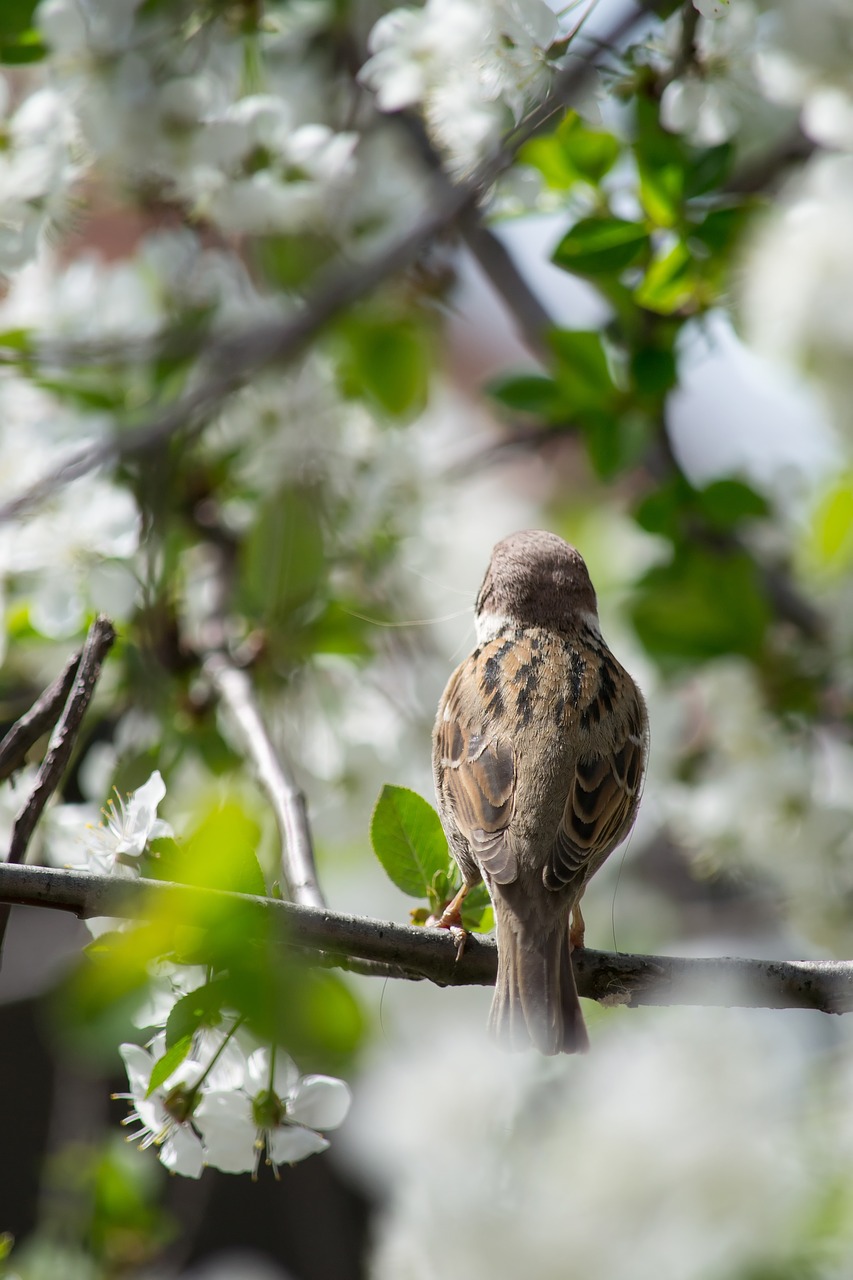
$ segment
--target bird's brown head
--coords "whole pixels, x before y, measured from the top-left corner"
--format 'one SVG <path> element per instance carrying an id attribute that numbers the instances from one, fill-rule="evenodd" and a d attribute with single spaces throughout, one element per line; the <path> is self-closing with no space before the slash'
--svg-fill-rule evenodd
<path id="1" fill-rule="evenodd" d="M 523 627 L 540 626 L 558 630 L 571 630 L 583 623 L 597 628 L 597 605 L 595 593 L 584 560 L 577 550 L 555 534 L 540 530 L 526 530 L 509 535 L 496 544 L 476 603 L 478 637 L 481 643 L 509 622 Z"/>

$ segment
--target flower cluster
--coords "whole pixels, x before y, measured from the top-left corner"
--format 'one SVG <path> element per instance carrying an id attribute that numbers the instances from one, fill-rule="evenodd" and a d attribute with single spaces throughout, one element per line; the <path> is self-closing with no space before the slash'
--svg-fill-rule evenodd
<path id="1" fill-rule="evenodd" d="M 250 1172 L 256 1176 L 262 1158 L 274 1168 L 296 1162 L 329 1147 L 323 1133 L 336 1128 L 345 1120 L 351 1095 L 344 1081 L 323 1075 L 300 1076 L 295 1064 L 282 1048 L 261 1046 L 244 1031 L 238 1015 L 215 1014 L 177 1047 L 167 1043 L 167 1023 L 177 1002 L 204 988 L 210 978 L 205 968 L 162 961 L 152 964 L 149 991 L 134 1020 L 138 1027 L 155 1031 L 146 1048 L 130 1042 L 119 1047 L 129 1080 L 129 1093 L 118 1095 L 131 1101 L 133 1109 L 123 1123 L 138 1126 L 131 1136 L 142 1148 L 155 1147 L 162 1163 L 173 1172 L 197 1179 L 205 1165 L 235 1173 Z M 118 795 L 109 805 L 102 824 L 86 829 L 79 866 L 98 874 L 135 878 L 153 840 L 172 836 L 172 827 L 156 815 L 167 791 L 159 771 L 126 799 Z M 116 927 L 116 921 L 99 919 L 86 921 L 96 934 Z"/>
<path id="2" fill-rule="evenodd" d="M 158 1033 L 146 1048 L 130 1043 L 119 1046 L 129 1080 L 129 1093 L 116 1096 L 128 1099 L 133 1108 L 123 1123 L 137 1126 L 129 1137 L 144 1149 L 154 1146 L 163 1165 L 172 1172 L 197 1179 L 206 1165 L 231 1173 L 257 1173 L 262 1159 L 276 1171 L 281 1164 L 292 1164 L 326 1149 L 329 1144 L 323 1133 L 339 1127 L 348 1113 L 351 1097 L 345 1082 L 322 1074 L 301 1076 L 291 1058 L 280 1048 L 250 1047 L 233 1024 L 229 1031 L 208 1030 L 179 1065 L 159 1082 L 151 1078 L 166 1053 L 164 1032 Z"/>
<path id="3" fill-rule="evenodd" d="M 570 1272 L 594 1280 L 635 1280 L 639 1257 L 644 1274 L 700 1280 L 729 1276 L 802 1274 L 794 1260 L 819 1252 L 837 1263 L 821 1275 L 844 1275 L 853 1261 L 851 1151 L 850 1071 L 844 1061 L 814 1059 L 787 1014 L 756 1018 L 753 1010 L 670 1010 L 651 1025 L 640 1010 L 598 1026 L 594 1056 L 545 1062 L 530 1055 L 502 1055 L 461 1027 L 405 1051 L 397 1047 L 362 1086 L 350 1129 L 354 1159 L 375 1171 L 390 1202 L 380 1226 L 371 1274 L 377 1280 L 430 1280 L 443 1274 L 448 1256 L 472 1280 L 513 1280 L 521 1274 L 556 1280 Z M 466 1156 L 448 1160 L 448 1143 Z M 440 1245 L 429 1245 L 439 1222 Z"/>
<path id="4" fill-rule="evenodd" d="M 557 37 L 557 22 L 553 11 L 541 0 L 430 0 L 421 8 L 395 9 L 376 22 L 369 39 L 370 58 L 361 70 L 361 79 L 374 90 L 380 110 L 391 111 L 420 106 L 431 133 L 456 173 L 471 168 L 512 120 L 518 121 L 524 110 L 546 90 L 549 74 L 549 50 Z"/>

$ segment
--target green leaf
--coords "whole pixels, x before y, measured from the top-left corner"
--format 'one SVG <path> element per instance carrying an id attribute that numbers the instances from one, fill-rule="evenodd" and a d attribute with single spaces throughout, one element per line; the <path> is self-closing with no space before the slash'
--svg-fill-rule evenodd
<path id="1" fill-rule="evenodd" d="M 639 177 L 639 195 L 645 211 L 657 227 L 670 227 L 678 223 L 683 205 L 685 171 L 688 164 L 688 148 L 679 136 L 666 131 L 660 124 L 658 102 L 650 97 L 640 94 L 635 100 L 636 135 L 633 146 Z"/>
<path id="2" fill-rule="evenodd" d="M 390 415 L 396 417 L 411 416 L 421 411 L 426 404 L 429 380 L 430 360 L 424 333 L 411 319 L 399 317 L 374 317 L 359 313 L 348 320 L 343 328 L 347 342 L 347 352 L 341 363 L 341 377 L 345 390 L 351 394 L 364 396 Z"/>
<path id="3" fill-rule="evenodd" d="M 522 148 L 519 154 L 520 161 L 538 169 L 549 186 L 558 190 L 567 190 L 580 180 L 597 186 L 619 157 L 621 146 L 618 140 L 607 132 L 589 129 L 574 112 L 570 112 L 551 135 L 533 139 Z"/>
<path id="4" fill-rule="evenodd" d="M 48 50 L 38 30 L 34 28 L 20 34 L 16 39 L 0 39 L 0 64 L 11 65 L 25 65 L 40 61 L 46 57 Z"/>
<path id="5" fill-rule="evenodd" d="M 659 314 L 668 315 L 684 307 L 693 300 L 696 288 L 694 263 L 683 241 L 679 241 L 652 262 L 643 280 L 633 294 L 637 305 Z"/>
<path id="6" fill-rule="evenodd" d="M 579 220 L 560 242 L 552 255 L 555 264 L 572 273 L 594 277 L 619 273 L 638 259 L 649 243 L 648 233 L 641 224 L 613 217 L 592 217 Z"/>
<path id="7" fill-rule="evenodd" d="M 165 852 L 156 866 L 157 878 L 200 887 L 213 888 L 261 896 L 266 896 L 266 883 L 255 852 L 261 835 L 259 826 L 236 800 L 222 800 L 209 809 L 187 841 Z"/>
<path id="8" fill-rule="evenodd" d="M 641 528 L 651 533 L 662 535 L 676 541 L 682 537 L 685 514 L 693 509 L 695 491 L 682 477 L 678 476 L 668 483 L 655 488 L 639 502 L 634 511 L 634 518 Z"/>
<path id="9" fill-rule="evenodd" d="M 20 327 L 0 332 L 0 349 L 7 348 L 25 353 L 31 352 L 34 346 L 33 329 L 24 327 Z"/>
<path id="10" fill-rule="evenodd" d="M 173 1006 L 166 1023 L 165 1034 L 166 1048 L 170 1049 L 187 1038 L 192 1038 L 201 1026 L 209 1027 L 218 1025 L 221 1020 L 221 1012 L 226 996 L 224 977 L 217 977 L 178 999 Z"/>
<path id="11" fill-rule="evenodd" d="M 738 241 L 752 210 L 743 204 L 711 211 L 700 221 L 691 225 L 689 232 L 689 240 L 703 246 L 707 253 L 715 255 L 727 255 Z"/>
<path id="12" fill-rule="evenodd" d="M 731 171 L 735 156 L 735 147 L 731 142 L 727 142 L 718 146 L 698 151 L 693 155 L 684 175 L 684 195 L 689 199 L 720 189 Z"/>
<path id="13" fill-rule="evenodd" d="M 165 1082 L 182 1063 L 189 1054 L 192 1043 L 192 1035 L 187 1034 L 172 1045 L 154 1064 L 146 1093 L 147 1098 Z"/>
<path id="14" fill-rule="evenodd" d="M 813 513 L 806 549 L 821 571 L 839 573 L 847 570 L 853 562 L 853 475 L 846 474 L 821 497 Z"/>
<path id="15" fill-rule="evenodd" d="M 725 478 L 713 482 L 703 489 L 698 491 L 697 504 L 699 509 L 709 522 L 719 529 L 730 530 L 745 520 L 766 517 L 769 513 L 769 507 L 766 499 L 740 479 Z"/>
<path id="16" fill-rule="evenodd" d="M 449 875 L 452 865 L 447 843 L 437 812 L 425 799 L 413 791 L 399 786 L 385 785 L 374 808 L 370 833 L 374 852 L 391 880 L 405 893 L 418 898 L 430 897 L 436 875 Z"/>
<path id="17" fill-rule="evenodd" d="M 293 631 L 295 610 L 315 598 L 324 585 L 327 572 L 319 502 L 308 488 L 285 487 L 270 497 L 260 509 L 257 520 L 242 545 L 241 604 L 254 620 L 263 623 L 280 639 Z"/>
<path id="18" fill-rule="evenodd" d="M 597 331 L 555 330 L 549 336 L 549 342 L 558 359 L 554 375 L 568 406 L 581 411 L 602 409 L 611 406 L 617 393 L 601 336 Z"/>
<path id="19" fill-rule="evenodd" d="M 648 446 L 651 427 L 645 415 L 629 412 L 619 414 L 594 411 L 586 411 L 580 424 L 590 459 L 597 473 L 602 479 L 610 480 L 626 468 L 638 462 Z"/>
<path id="20" fill-rule="evenodd" d="M 742 654 L 753 660 L 760 659 L 771 614 L 754 562 L 744 553 L 719 554 L 699 546 L 681 543 L 671 564 L 654 567 L 640 580 L 632 610 L 634 626 L 645 648 L 660 661 L 694 661 L 732 653 Z"/>
<path id="21" fill-rule="evenodd" d="M 488 389 L 491 396 L 513 411 L 530 413 L 542 417 L 552 417 L 555 412 L 562 415 L 565 411 L 565 405 L 559 386 L 552 378 L 532 374 L 508 377 L 493 383 Z"/>
<path id="22" fill-rule="evenodd" d="M 702 489 L 695 489 L 682 478 L 678 477 L 668 484 L 655 489 L 640 502 L 634 513 L 636 521 L 647 531 L 663 535 L 676 542 L 688 537 L 697 526 L 726 532 L 736 528 L 742 521 L 767 516 L 769 509 L 766 500 L 740 479 L 726 478 L 715 481 Z"/>
<path id="23" fill-rule="evenodd" d="M 638 395 L 646 400 L 659 401 L 677 382 L 677 364 L 674 352 L 669 349 L 662 349 L 649 346 L 641 348 L 633 353 L 630 366 L 632 378 Z"/>
<path id="24" fill-rule="evenodd" d="M 307 966 L 291 958 L 279 947 L 253 955 L 251 951 L 235 956 L 226 979 L 228 1005 L 240 1011 L 249 1030 L 262 1042 L 282 1044 L 299 1063 L 302 1070 L 339 1070 L 344 1068 L 358 1048 L 364 1035 L 364 1018 L 357 1000 L 338 973 Z"/>
<path id="25" fill-rule="evenodd" d="M 266 236 L 253 238 L 249 246 L 253 262 L 270 283 L 279 288 L 288 291 L 300 288 L 328 262 L 334 251 L 334 246 L 328 236 L 314 236 L 306 232 L 299 235 Z"/>

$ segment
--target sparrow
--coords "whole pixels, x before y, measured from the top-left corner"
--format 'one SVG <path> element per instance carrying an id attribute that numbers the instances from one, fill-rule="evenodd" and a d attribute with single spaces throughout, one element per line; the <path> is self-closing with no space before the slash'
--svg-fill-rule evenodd
<path id="1" fill-rule="evenodd" d="M 440 702 L 433 737 L 433 768 L 439 814 L 451 851 L 461 871 L 464 885 L 438 922 L 445 927 L 461 924 L 460 906 L 466 892 L 483 878 L 495 910 L 498 970 L 489 1024 L 499 1041 L 513 1049 L 532 1044 L 545 1055 L 586 1051 L 589 1043 L 572 969 L 571 950 L 584 945 L 584 924 L 579 905 L 589 879 L 630 832 L 637 815 L 648 752 L 648 719 L 644 699 L 632 678 L 612 655 L 599 628 L 596 597 L 584 560 L 576 549 L 549 531 L 529 530 L 511 534 L 496 544 L 475 606 L 476 647 L 452 674 Z"/>

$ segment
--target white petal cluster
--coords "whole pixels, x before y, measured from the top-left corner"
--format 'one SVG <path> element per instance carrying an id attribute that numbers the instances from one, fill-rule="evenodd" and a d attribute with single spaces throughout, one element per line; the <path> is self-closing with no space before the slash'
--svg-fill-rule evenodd
<path id="1" fill-rule="evenodd" d="M 210 1029 L 196 1038 L 190 1055 L 160 1084 L 150 1089 L 152 1070 L 165 1051 L 165 1036 L 160 1032 L 146 1049 L 132 1043 L 119 1047 L 127 1071 L 130 1093 L 126 1095 L 133 1108 L 124 1123 L 137 1126 L 131 1136 L 143 1149 L 154 1146 L 162 1163 L 172 1172 L 197 1179 L 206 1165 L 231 1173 L 256 1173 L 263 1159 L 276 1171 L 281 1164 L 294 1164 L 329 1147 L 323 1132 L 338 1128 L 346 1117 L 352 1099 L 347 1085 L 339 1079 L 321 1075 L 301 1076 L 295 1064 L 282 1049 L 252 1048 L 233 1027 L 228 1030 Z"/>
<path id="2" fill-rule="evenodd" d="M 141 857 L 148 852 L 151 841 L 173 835 L 171 827 L 156 815 L 158 807 L 165 797 L 166 789 L 160 771 L 155 771 L 146 782 L 125 800 L 118 794 L 108 803 L 102 824 L 88 829 L 83 840 L 85 868 L 98 874 L 130 878 L 138 875 Z"/>
<path id="3" fill-rule="evenodd" d="M 447 1258 L 470 1280 L 562 1280 L 568 1273 L 592 1280 L 636 1280 L 638 1274 L 692 1280 L 718 1280 L 722 1276 L 782 1275 L 811 1232 L 827 1194 L 850 1206 L 850 1178 L 834 1181 L 849 1159 L 849 1096 L 836 1113 L 823 1105 L 821 1072 L 805 1056 L 788 1022 L 735 1010 L 656 1010 L 653 1029 L 638 1010 L 599 1028 L 593 1055 L 544 1063 L 533 1055 L 504 1056 L 459 1029 L 391 1057 L 362 1086 L 349 1131 L 360 1168 L 372 1168 L 382 1177 L 389 1200 L 370 1273 L 374 1280 L 437 1280 L 446 1273 Z M 844 1210 L 825 1220 L 842 1261 L 840 1276 L 853 1258 Z M 821 1177 L 815 1177 L 815 1147 L 821 1147 Z"/>
<path id="4" fill-rule="evenodd" d="M 801 111 L 801 122 L 805 132 L 817 142 L 830 147 L 853 148 L 853 12 L 845 0 L 813 0 L 807 7 L 794 0 L 774 0 L 766 45 L 758 53 L 756 65 L 764 91 L 775 101 L 793 105 Z"/>
<path id="5" fill-rule="evenodd" d="M 555 13 L 541 0 L 428 0 L 422 9 L 398 8 L 378 20 L 369 37 L 370 57 L 361 70 L 360 77 L 375 92 L 379 108 L 389 112 L 419 106 L 437 144 L 444 150 L 453 169 L 458 172 L 471 168 L 512 120 L 516 120 L 547 88 L 549 73 L 548 50 L 558 34 Z"/>
<path id="6" fill-rule="evenodd" d="M 741 283 L 741 304 L 747 335 L 759 350 L 777 360 L 799 365 L 815 378 L 827 401 L 834 422 L 850 440 L 853 433 L 853 247 L 849 231 L 853 217 L 853 153 L 818 154 L 791 183 L 765 219 L 749 255 Z"/>
<path id="7" fill-rule="evenodd" d="M 704 0 L 694 6 L 701 13 L 693 40 L 694 57 L 681 76 L 667 83 L 661 98 L 661 122 L 672 132 L 682 134 L 698 146 L 717 146 L 731 138 L 744 126 L 754 128 L 756 111 L 762 106 L 755 81 L 754 62 L 760 29 L 757 10 L 751 0 L 739 0 L 733 5 Z M 682 37 L 683 11 L 679 11 L 665 24 L 662 36 L 652 46 L 652 57 L 659 57 L 661 70 L 668 67 L 678 58 Z"/>
<path id="8" fill-rule="evenodd" d="M 853 749 L 831 730 L 781 724 L 765 707 L 751 664 L 732 658 L 709 665 L 682 687 L 679 698 L 669 688 L 668 701 L 681 707 L 657 743 L 661 752 L 654 769 L 670 776 L 655 791 L 660 819 L 707 872 L 722 868 L 749 875 L 772 894 L 785 900 L 786 914 L 795 927 L 823 946 L 843 946 L 849 898 L 853 890 Z M 677 781 L 676 758 L 689 772 L 689 782 Z M 671 746 L 676 750 L 672 760 L 665 759 Z"/>
<path id="9" fill-rule="evenodd" d="M 79 147 L 76 143 L 76 122 L 68 99 L 53 87 L 43 87 L 29 94 L 11 115 L 7 115 L 11 95 L 6 80 L 0 74 L 0 275 L 12 272 L 34 256 L 46 231 L 68 218 L 72 188 L 80 173 Z"/>
<path id="10" fill-rule="evenodd" d="M 322 71 L 306 55 L 306 40 L 327 15 L 325 0 L 302 5 L 298 20 L 265 23 L 257 35 L 256 85 L 247 73 L 246 46 L 236 24 L 224 19 L 195 22 L 187 5 L 163 6 L 154 11 L 134 0 L 43 0 L 37 16 L 49 48 L 56 77 L 73 109 L 90 163 L 139 191 L 152 191 L 181 204 L 226 232 L 278 233 L 335 226 L 353 170 L 354 134 L 336 129 L 326 117 L 330 105 Z"/>

